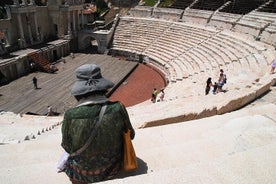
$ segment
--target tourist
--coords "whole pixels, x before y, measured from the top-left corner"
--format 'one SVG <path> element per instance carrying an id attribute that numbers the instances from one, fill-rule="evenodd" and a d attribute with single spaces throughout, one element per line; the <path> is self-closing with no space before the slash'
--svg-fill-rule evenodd
<path id="1" fill-rule="evenodd" d="M 160 102 L 164 101 L 164 97 L 165 95 L 163 87 L 160 91 L 159 96 L 159 101 L 162 101 Z"/>
<path id="2" fill-rule="evenodd" d="M 48 113 L 47 111 L 47 116 L 53 116 L 54 114 L 52 107 L 53 106 L 48 106 L 47 109 Z"/>
<path id="3" fill-rule="evenodd" d="M 71 51 L 70 56 L 73 60 L 75 57 L 74 53 L 72 52 Z"/>
<path id="4" fill-rule="evenodd" d="M 221 73 L 220 74 L 218 81 L 216 85 L 217 85 L 216 93 L 222 92 L 222 88 L 225 83 L 224 80 L 225 80 L 224 75 L 225 74 Z"/>
<path id="5" fill-rule="evenodd" d="M 108 89 L 115 85 L 101 76 L 101 70 L 97 65 L 91 64 L 85 64 L 76 69 L 76 81 L 72 88 L 71 93 L 74 96 L 78 102 L 77 106 L 65 112 L 62 124 L 62 146 L 66 152 L 70 154 L 83 147 L 87 142 L 94 129 L 96 129 L 96 135 L 92 141 L 84 151 L 79 154 L 68 159 L 64 171 L 68 176 L 73 184 L 80 184 L 92 183 L 110 179 L 117 175 L 122 168 L 123 158 L 123 138 L 122 133 L 127 126 L 131 131 L 131 138 L 133 139 L 135 134 L 134 130 L 130 122 L 128 114 L 124 105 L 119 102 L 110 102 L 108 98 L 105 95 Z M 107 107 L 102 118 L 98 118 L 102 107 Z M 98 119 L 102 119 L 98 127 L 99 128 L 94 128 Z"/>
<path id="6" fill-rule="evenodd" d="M 51 73 L 55 73 L 56 69 L 54 64 L 50 64 L 50 71 Z"/>
<path id="7" fill-rule="evenodd" d="M 35 76 L 32 78 L 33 86 L 34 84 L 34 89 L 38 89 L 37 82 L 37 78 Z"/>
<path id="8" fill-rule="evenodd" d="M 154 88 L 152 93 L 152 97 L 151 100 L 154 104 L 155 103 L 157 98 L 158 92 L 159 91 L 155 88 Z"/>
<path id="9" fill-rule="evenodd" d="M 227 79 L 226 75 L 223 70 L 224 69 L 220 69 L 220 74 L 222 74 L 223 78 L 223 83 L 226 84 L 227 83 Z"/>
<path id="10" fill-rule="evenodd" d="M 276 66 L 276 57 L 271 63 L 271 69 L 270 74 L 273 74 L 275 70 Z"/>
<path id="11" fill-rule="evenodd" d="M 214 89 L 213 90 L 213 94 L 217 94 L 218 92 L 222 92 L 222 89 L 223 85 L 227 83 L 227 79 L 226 75 L 223 70 L 224 69 L 220 69 L 219 78 L 217 82 L 215 82 L 214 86 L 213 84 Z"/>
<path id="12" fill-rule="evenodd" d="M 206 82 L 205 93 L 205 95 L 208 95 L 211 88 L 212 87 L 214 87 L 214 83 L 213 85 L 211 77 L 209 77 Z"/>

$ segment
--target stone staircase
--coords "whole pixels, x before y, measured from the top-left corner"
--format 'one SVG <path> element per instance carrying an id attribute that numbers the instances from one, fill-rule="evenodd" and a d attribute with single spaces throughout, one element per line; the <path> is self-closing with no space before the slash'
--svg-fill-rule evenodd
<path id="1" fill-rule="evenodd" d="M 139 167 L 136 171 L 128 173 L 120 178 L 102 182 L 100 183 L 112 183 L 116 184 L 127 183 L 153 183 L 172 184 L 184 183 L 199 184 L 203 183 L 208 184 L 221 183 L 219 184 L 242 183 L 258 184 L 261 183 L 276 183 L 276 156 L 276 131 L 275 116 L 276 105 L 269 103 L 265 105 L 259 105 L 230 113 L 197 120 L 162 126 L 142 129 L 136 129 L 136 135 L 133 143 L 137 154 Z M 37 183 L 45 184 L 50 183 L 69 184 L 70 182 L 64 173 L 57 174 L 55 169 L 57 161 L 62 152 L 60 144 L 61 140 L 61 134 L 60 125 L 53 129 L 39 136 L 35 139 L 17 144 L 1 145 L 0 156 L 1 160 L 10 160 L 7 162 L 3 162 L 0 167 L 0 181 L 5 184 L 26 183 L 32 184 Z M 140 120 L 140 125 L 143 121 L 144 120 Z"/>
<path id="2" fill-rule="evenodd" d="M 40 68 L 45 72 L 52 73 L 50 66 L 51 64 L 47 59 L 40 54 L 38 53 L 29 53 L 28 56 L 31 60 L 32 59 L 33 62 L 39 66 L 39 68 Z"/>
<path id="3" fill-rule="evenodd" d="M 276 158 L 271 156 L 267 158 L 268 155 L 275 153 L 276 144 L 276 136 L 275 132 L 276 128 L 274 111 L 276 106 L 272 104 L 269 104 L 264 106 L 260 106 L 255 109 L 251 108 L 221 116 L 216 116 L 199 120 L 138 130 L 134 142 L 137 155 L 144 162 L 140 162 L 143 168 L 146 167 L 142 164 L 146 162 L 147 170 L 147 174 L 106 182 L 107 183 L 154 183 L 158 181 L 162 183 L 259 183 L 259 181 L 268 181 L 267 183 L 276 181 L 275 171 L 269 172 L 265 176 L 261 173 L 265 170 L 274 168 L 276 163 L 269 163 Z"/>

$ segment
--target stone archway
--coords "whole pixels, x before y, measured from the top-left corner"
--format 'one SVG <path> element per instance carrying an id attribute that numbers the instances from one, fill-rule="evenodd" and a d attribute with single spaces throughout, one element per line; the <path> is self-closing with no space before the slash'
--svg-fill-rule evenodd
<path id="1" fill-rule="evenodd" d="M 79 50 L 83 50 L 91 46 L 97 47 L 97 51 L 100 53 L 104 53 L 107 48 L 108 43 L 110 40 L 110 35 L 111 35 L 110 31 L 97 31 L 95 32 L 80 32 L 78 36 L 78 42 Z"/>
<path id="2" fill-rule="evenodd" d="M 89 50 L 91 50 L 94 54 L 94 52 L 98 52 L 99 49 L 98 48 L 99 44 L 97 39 L 95 39 L 91 34 L 88 34 L 84 35 L 80 37 L 79 37 L 78 41 L 79 45 L 79 50 L 84 50 L 89 48 Z"/>

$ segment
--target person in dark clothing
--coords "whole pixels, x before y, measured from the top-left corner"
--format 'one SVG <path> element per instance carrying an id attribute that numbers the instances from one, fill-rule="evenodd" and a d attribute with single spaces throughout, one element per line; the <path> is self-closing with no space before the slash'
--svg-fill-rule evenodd
<path id="1" fill-rule="evenodd" d="M 205 95 L 208 95 L 211 88 L 211 87 L 215 87 L 214 86 L 211 80 L 212 80 L 211 77 L 209 77 L 206 82 L 205 93 Z"/>
<path id="2" fill-rule="evenodd" d="M 123 104 L 117 101 L 112 103 L 105 95 L 108 89 L 113 87 L 114 83 L 104 78 L 101 74 L 101 69 L 97 65 L 91 64 L 85 64 L 76 69 L 76 81 L 72 88 L 71 93 L 78 101 L 78 105 L 66 111 L 62 123 L 62 141 L 61 145 L 66 152 L 70 154 L 83 147 L 89 138 L 91 133 L 96 129 L 96 135 L 86 149 L 78 155 L 68 158 L 64 171 L 73 184 L 85 184 L 97 182 L 115 178 L 120 174 L 124 172 L 122 163 L 124 154 L 123 139 L 122 134 L 126 128 L 131 129 L 131 139 L 134 139 L 135 133 L 130 121 L 127 110 Z M 104 105 L 106 108 L 102 120 L 98 128 L 95 127 L 97 121 L 100 117 L 100 111 Z"/>
<path id="3" fill-rule="evenodd" d="M 37 89 L 38 89 L 37 82 L 37 78 L 34 76 L 32 80 L 33 82 L 34 88 Z"/>

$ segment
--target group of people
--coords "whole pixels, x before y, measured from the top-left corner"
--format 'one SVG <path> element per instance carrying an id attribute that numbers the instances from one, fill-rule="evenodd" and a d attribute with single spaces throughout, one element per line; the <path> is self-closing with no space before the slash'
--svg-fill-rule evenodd
<path id="1" fill-rule="evenodd" d="M 161 91 L 159 93 L 158 90 L 155 88 L 154 88 L 152 93 L 151 100 L 153 103 L 161 101 L 165 100 L 164 99 L 165 93 L 163 88 L 159 90 Z"/>
<path id="2" fill-rule="evenodd" d="M 224 73 L 223 69 L 220 69 L 219 77 L 217 81 L 218 82 L 213 83 L 212 80 L 212 78 L 210 77 L 207 79 L 206 84 L 205 91 L 205 95 L 208 95 L 212 87 L 213 87 L 213 91 L 212 89 L 213 94 L 216 94 L 223 91 L 222 88 L 226 83 L 227 82 L 227 78 L 225 73 Z"/>
<path id="3" fill-rule="evenodd" d="M 206 84 L 205 91 L 205 95 L 208 95 L 212 87 L 213 87 L 213 91 L 212 89 L 213 94 L 216 94 L 223 91 L 222 88 L 226 83 L 227 81 L 226 75 L 223 70 L 224 69 L 220 69 L 220 73 L 219 76 L 218 81 L 214 83 L 212 82 L 212 78 L 210 77 L 207 79 Z M 276 58 L 274 59 L 273 59 L 271 63 L 271 67 L 270 74 L 274 74 L 275 73 L 276 63 Z"/>

